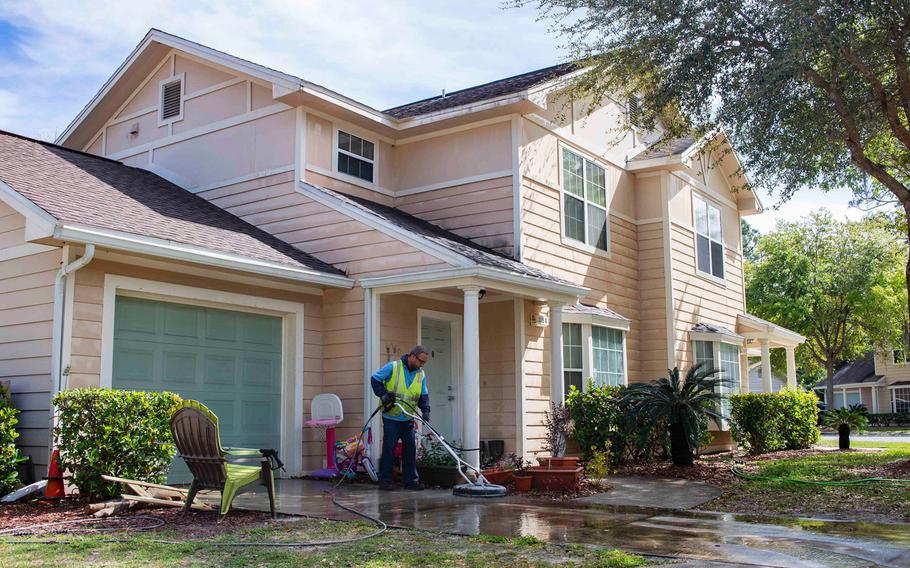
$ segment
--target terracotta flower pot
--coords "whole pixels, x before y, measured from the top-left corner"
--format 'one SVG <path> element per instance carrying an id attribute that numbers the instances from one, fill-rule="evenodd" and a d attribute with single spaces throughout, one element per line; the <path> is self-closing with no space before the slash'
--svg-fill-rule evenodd
<path id="1" fill-rule="evenodd" d="M 578 467 L 579 457 L 562 456 L 560 457 L 538 457 L 537 459 L 541 467 L 550 468 L 574 468 Z"/>
<path id="2" fill-rule="evenodd" d="M 526 474 L 514 474 L 512 478 L 513 488 L 517 491 L 522 492 L 526 492 L 531 490 L 534 478 L 530 475 Z"/>
<path id="3" fill-rule="evenodd" d="M 490 469 L 482 471 L 483 476 L 491 483 L 501 485 L 506 485 L 511 482 L 514 474 L 514 470 L 499 470 Z"/>
<path id="4" fill-rule="evenodd" d="M 544 467 L 532 467 L 528 471 L 533 477 L 533 488 L 538 489 L 552 491 L 569 491 L 576 488 L 583 469 L 582 467 L 568 468 Z"/>

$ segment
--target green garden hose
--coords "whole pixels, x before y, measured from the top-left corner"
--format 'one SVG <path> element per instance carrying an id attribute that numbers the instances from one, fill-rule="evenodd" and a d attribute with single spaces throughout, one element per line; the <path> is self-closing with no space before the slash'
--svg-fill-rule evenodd
<path id="1" fill-rule="evenodd" d="M 852 486 L 873 483 L 910 483 L 910 479 L 899 479 L 881 478 L 873 477 L 853 480 L 835 481 L 817 481 L 794 478 L 777 477 L 756 475 L 747 474 L 737 466 L 733 466 L 730 471 L 738 478 L 754 481 L 769 481 L 795 484 L 800 485 L 829 486 Z"/>

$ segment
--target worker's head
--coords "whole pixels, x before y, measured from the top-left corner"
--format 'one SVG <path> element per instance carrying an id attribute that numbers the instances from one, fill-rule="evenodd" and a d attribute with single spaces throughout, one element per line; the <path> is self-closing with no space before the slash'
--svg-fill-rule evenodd
<path id="1" fill-rule="evenodd" d="M 429 354 L 426 348 L 421 345 L 415 345 L 408 354 L 407 362 L 410 370 L 416 370 L 421 368 L 428 362 Z"/>

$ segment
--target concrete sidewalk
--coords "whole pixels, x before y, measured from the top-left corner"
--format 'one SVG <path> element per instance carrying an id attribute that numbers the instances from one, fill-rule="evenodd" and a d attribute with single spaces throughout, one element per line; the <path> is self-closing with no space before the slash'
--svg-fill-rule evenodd
<path id="1" fill-rule="evenodd" d="M 612 486 L 611 491 L 577 499 L 578 502 L 595 504 L 670 509 L 692 509 L 721 495 L 722 490 L 705 482 L 677 479 L 669 479 L 642 477 L 611 476 L 607 480 Z"/>
<path id="2" fill-rule="evenodd" d="M 522 496 L 489 499 L 456 497 L 446 490 L 380 492 L 373 485 L 353 484 L 339 487 L 336 494 L 339 502 L 396 527 L 468 535 L 484 534 L 511 537 L 530 535 L 551 543 L 595 544 L 650 555 L 670 556 L 696 561 L 788 568 L 815 568 L 823 566 L 880 566 L 910 567 L 910 531 L 906 525 L 882 525 L 765 517 L 760 518 L 722 513 L 712 513 L 571 501 L 558 501 Z M 280 480 L 278 484 L 278 508 L 282 513 L 348 520 L 359 518 L 333 505 L 330 483 L 304 480 Z M 238 495 L 234 506 L 257 510 L 268 510 L 268 501 L 262 493 Z"/>

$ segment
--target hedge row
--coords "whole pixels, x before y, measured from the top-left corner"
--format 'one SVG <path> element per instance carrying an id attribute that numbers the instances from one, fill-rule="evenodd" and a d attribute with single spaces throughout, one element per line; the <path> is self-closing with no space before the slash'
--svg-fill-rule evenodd
<path id="1" fill-rule="evenodd" d="M 877 414 L 869 414 L 868 417 L 870 426 L 880 426 L 884 427 L 903 426 L 910 426 L 910 413 L 879 413 Z"/>
<path id="2" fill-rule="evenodd" d="M 783 450 L 808 448 L 818 441 L 821 432 L 817 426 L 818 414 L 817 398 L 814 393 L 792 390 L 783 390 L 775 393 L 753 393 L 732 395 L 730 421 L 732 434 L 737 443 L 754 455 Z"/>
<path id="3" fill-rule="evenodd" d="M 70 472 L 70 478 L 83 494 L 103 497 L 114 496 L 121 490 L 114 484 L 104 482 L 100 476 L 108 475 L 163 484 L 169 465 L 176 452 L 170 431 L 169 418 L 181 400 L 177 395 L 167 392 L 147 392 L 92 388 L 63 391 L 53 399 L 59 414 L 58 426 L 54 430 L 56 446 L 60 451 L 60 467 Z"/>

